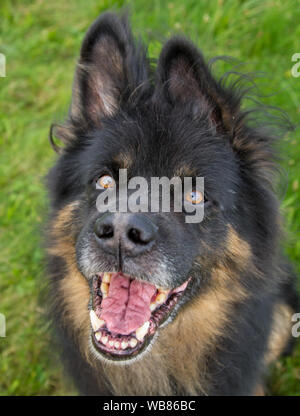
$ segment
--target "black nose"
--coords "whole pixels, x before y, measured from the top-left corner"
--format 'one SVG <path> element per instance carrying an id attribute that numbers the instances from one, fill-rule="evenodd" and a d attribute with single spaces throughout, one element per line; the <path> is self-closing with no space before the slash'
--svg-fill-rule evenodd
<path id="1" fill-rule="evenodd" d="M 127 255 L 136 256 L 150 249 L 154 243 L 157 235 L 158 227 L 154 224 L 150 218 L 142 214 L 117 214 L 107 213 L 96 220 L 94 230 L 96 238 L 98 242 L 104 251 L 115 254 L 120 244 L 122 249 Z"/>

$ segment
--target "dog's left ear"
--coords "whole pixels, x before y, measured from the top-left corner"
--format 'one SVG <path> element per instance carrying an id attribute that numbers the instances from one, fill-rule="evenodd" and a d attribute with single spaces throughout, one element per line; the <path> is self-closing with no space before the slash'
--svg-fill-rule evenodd
<path id="1" fill-rule="evenodd" d="M 234 120 L 239 110 L 239 99 L 234 97 L 227 91 L 219 85 L 213 77 L 201 53 L 192 43 L 185 39 L 179 37 L 175 37 L 166 42 L 162 50 L 158 61 L 157 70 L 157 75 L 156 94 L 163 94 L 168 101 L 174 106 L 177 104 L 192 104 L 193 113 L 196 114 L 205 107 L 209 113 L 211 119 L 217 126 L 221 130 L 231 131 Z"/>

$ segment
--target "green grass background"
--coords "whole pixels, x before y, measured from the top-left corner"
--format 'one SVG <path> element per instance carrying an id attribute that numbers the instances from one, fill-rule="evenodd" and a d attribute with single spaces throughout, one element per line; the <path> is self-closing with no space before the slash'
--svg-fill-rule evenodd
<path id="1" fill-rule="evenodd" d="M 56 353 L 51 344 L 48 324 L 42 320 L 43 305 L 38 302 L 39 292 L 45 278 L 43 271 L 43 253 L 41 247 L 41 230 L 47 210 L 47 199 L 42 179 L 56 158 L 47 140 L 50 122 L 61 120 L 67 112 L 74 68 L 80 45 L 86 30 L 99 13 L 112 7 L 116 9 L 124 5 L 125 1 L 95 0 L 52 1 L 34 0 L 0 0 L 0 52 L 5 54 L 7 59 L 7 77 L 0 80 L 0 312 L 6 316 L 7 336 L 0 339 L 0 395 L 46 395 L 77 394 L 70 385 L 65 383 Z M 131 3 L 132 19 L 135 34 L 150 42 L 150 56 L 157 56 L 162 41 L 173 33 L 184 33 L 195 41 L 207 57 L 226 54 L 247 63 L 246 71 L 265 71 L 266 77 L 258 81 L 263 93 L 277 92 L 274 96 L 263 99 L 265 103 L 281 107 L 289 114 L 293 122 L 298 123 L 300 112 L 300 78 L 291 77 L 291 56 L 300 50 L 300 2 L 295 0 L 277 1 L 273 0 L 184 0 L 137 0 Z M 287 178 L 287 188 L 282 198 L 282 209 L 286 222 L 287 238 L 285 249 L 300 272 L 300 203 L 299 172 L 300 153 L 299 130 L 284 138 L 282 146 L 283 164 Z M 269 383 L 273 394 L 300 395 L 300 343 L 292 357 L 284 358 L 274 366 Z"/>

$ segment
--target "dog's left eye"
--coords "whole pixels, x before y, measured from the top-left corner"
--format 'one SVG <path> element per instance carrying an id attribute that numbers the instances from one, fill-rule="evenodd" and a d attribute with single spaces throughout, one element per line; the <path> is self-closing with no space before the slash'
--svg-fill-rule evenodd
<path id="1" fill-rule="evenodd" d="M 97 181 L 97 185 L 101 188 L 103 189 L 112 188 L 116 185 L 116 183 L 112 176 L 108 175 L 102 175 Z"/>
<path id="2" fill-rule="evenodd" d="M 185 195 L 185 199 L 189 202 L 193 204 L 198 204 L 202 202 L 204 202 L 204 197 L 202 193 L 200 191 L 196 190 L 195 191 L 189 192 Z"/>

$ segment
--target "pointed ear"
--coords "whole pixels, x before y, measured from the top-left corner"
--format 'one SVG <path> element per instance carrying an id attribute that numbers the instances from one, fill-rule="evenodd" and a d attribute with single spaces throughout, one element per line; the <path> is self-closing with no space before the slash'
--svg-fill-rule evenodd
<path id="1" fill-rule="evenodd" d="M 221 130 L 231 131 L 233 121 L 239 110 L 239 99 L 231 94 L 215 81 L 202 55 L 192 43 L 185 39 L 176 36 L 165 43 L 159 58 L 157 68 L 157 77 L 156 94 L 163 94 L 172 105 L 192 103 L 193 115 L 196 115 L 205 108 L 208 112 L 213 123 Z"/>
<path id="2" fill-rule="evenodd" d="M 149 78 L 150 68 L 146 50 L 141 41 L 136 41 L 132 35 L 127 15 L 123 14 L 119 17 L 112 13 L 103 13 L 90 27 L 84 39 L 81 49 L 80 58 L 75 71 L 71 104 L 68 118 L 64 124 L 52 124 L 50 135 L 50 142 L 55 151 L 59 152 L 63 150 L 55 143 L 55 137 L 67 145 L 73 142 L 76 138 L 90 129 L 101 127 L 103 118 L 115 115 L 123 103 L 134 106 L 136 101 L 144 94 L 149 94 Z"/>
<path id="3" fill-rule="evenodd" d="M 125 62 L 128 51 L 129 35 L 125 20 L 121 20 L 115 15 L 111 13 L 105 13 L 98 18 L 91 26 L 86 35 L 81 48 L 80 59 L 76 69 L 73 87 L 73 92 L 70 113 L 72 120 L 79 120 L 89 124 L 99 126 L 101 123 L 101 118 L 114 115 L 118 109 L 128 81 L 128 74 L 126 68 Z"/>

